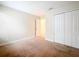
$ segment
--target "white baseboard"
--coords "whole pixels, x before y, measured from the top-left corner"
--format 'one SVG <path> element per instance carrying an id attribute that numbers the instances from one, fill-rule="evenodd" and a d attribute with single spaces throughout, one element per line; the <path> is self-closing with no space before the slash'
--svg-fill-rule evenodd
<path id="1" fill-rule="evenodd" d="M 6 46 L 6 45 L 15 43 L 22 40 L 26 40 L 27 38 L 27 40 L 32 39 L 35 37 L 33 36 L 29 37 L 26 37 L 21 39 L 8 42 L 4 43 L 1 43 L 0 46 Z"/>
<path id="2" fill-rule="evenodd" d="M 54 41 L 49 38 L 46 38 L 47 41 L 54 42 L 64 45 L 68 46 L 79 49 L 79 47 L 72 46 L 62 43 Z"/>
<path id="3" fill-rule="evenodd" d="M 46 38 L 44 39 L 49 41 L 53 42 L 55 41 L 51 39 L 46 37 Z"/>

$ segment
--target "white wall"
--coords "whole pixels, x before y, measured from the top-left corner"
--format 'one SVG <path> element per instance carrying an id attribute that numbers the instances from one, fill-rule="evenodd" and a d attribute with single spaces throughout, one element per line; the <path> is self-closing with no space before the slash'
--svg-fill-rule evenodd
<path id="1" fill-rule="evenodd" d="M 47 19 L 46 17 L 46 30 L 47 28 L 46 32 L 46 36 L 47 40 L 54 42 L 60 43 L 63 44 L 77 48 L 79 48 L 79 10 L 73 10 L 75 11 L 65 12 L 67 13 L 62 13 L 54 15 L 53 16 L 53 12 L 48 14 L 47 16 L 46 14 Z M 54 32 L 54 33 L 53 34 L 53 32 Z"/>
<path id="2" fill-rule="evenodd" d="M 46 22 L 46 28 L 45 26 L 46 29 L 45 34 L 46 40 L 53 41 L 55 40 L 55 24 L 54 15 L 51 14 L 53 13 L 48 13 L 45 18 Z"/>
<path id="3" fill-rule="evenodd" d="M 40 24 L 41 26 L 40 22 L 40 18 L 38 19 L 36 19 L 36 36 L 40 36 L 40 26 L 41 28 Z"/>
<path id="4" fill-rule="evenodd" d="M 37 17 L 24 12 L 19 11 L 3 6 L 0 8 L 0 44 L 6 42 L 8 42 L 22 39 L 27 38 L 25 39 L 33 38 L 35 35 L 35 20 Z"/>

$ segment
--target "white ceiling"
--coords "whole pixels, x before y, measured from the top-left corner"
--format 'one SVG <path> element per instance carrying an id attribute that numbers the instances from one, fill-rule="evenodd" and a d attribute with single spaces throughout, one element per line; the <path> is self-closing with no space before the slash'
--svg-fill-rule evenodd
<path id="1" fill-rule="evenodd" d="M 76 8 L 79 8 L 79 2 L 77 1 L 75 2 L 75 1 L 72 2 L 73 1 L 69 2 L 69 1 L 10 1 L 8 2 L 8 1 L 7 2 L 0 2 L 5 5 L 4 5 L 18 10 L 23 11 L 37 16 L 44 16 L 48 12 L 52 10 L 48 10 L 51 9 L 51 7 L 54 13 L 58 11 L 58 12 L 60 12 L 60 10 L 63 11 L 64 9 L 69 10 L 69 9 L 76 9 Z M 61 9 L 62 9 L 62 10 Z"/>

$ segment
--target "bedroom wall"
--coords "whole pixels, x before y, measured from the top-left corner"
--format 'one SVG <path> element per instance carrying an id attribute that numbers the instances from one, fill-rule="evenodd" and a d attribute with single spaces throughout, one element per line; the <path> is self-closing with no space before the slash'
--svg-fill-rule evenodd
<path id="1" fill-rule="evenodd" d="M 25 39 L 30 39 L 34 37 L 35 35 L 35 19 L 39 18 L 35 16 L 27 13 L 12 9 L 8 7 L 2 6 L 0 6 L 0 44 L 6 42 L 8 42 L 22 39 L 27 38 Z"/>

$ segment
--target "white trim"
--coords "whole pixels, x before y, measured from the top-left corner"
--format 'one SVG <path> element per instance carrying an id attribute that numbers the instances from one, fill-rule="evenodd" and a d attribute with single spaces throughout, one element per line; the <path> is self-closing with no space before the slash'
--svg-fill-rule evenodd
<path id="1" fill-rule="evenodd" d="M 33 39 L 35 37 L 33 36 L 29 37 L 28 38 L 26 37 L 22 39 L 18 40 L 16 40 L 4 43 L 1 43 L 0 46 L 6 46 L 6 45 L 15 43 L 19 41 L 27 39 L 28 40 L 29 39 Z"/>
<path id="2" fill-rule="evenodd" d="M 52 42 L 54 42 L 54 40 L 48 38 L 44 39 Z"/>
<path id="3" fill-rule="evenodd" d="M 78 49 L 79 49 L 78 47 L 76 47 L 68 45 L 58 42 L 55 43 L 57 43 L 67 46 L 72 47 Z M 48 38 L 44 39 L 53 43 L 53 42 L 56 42 L 52 40 Z"/>

